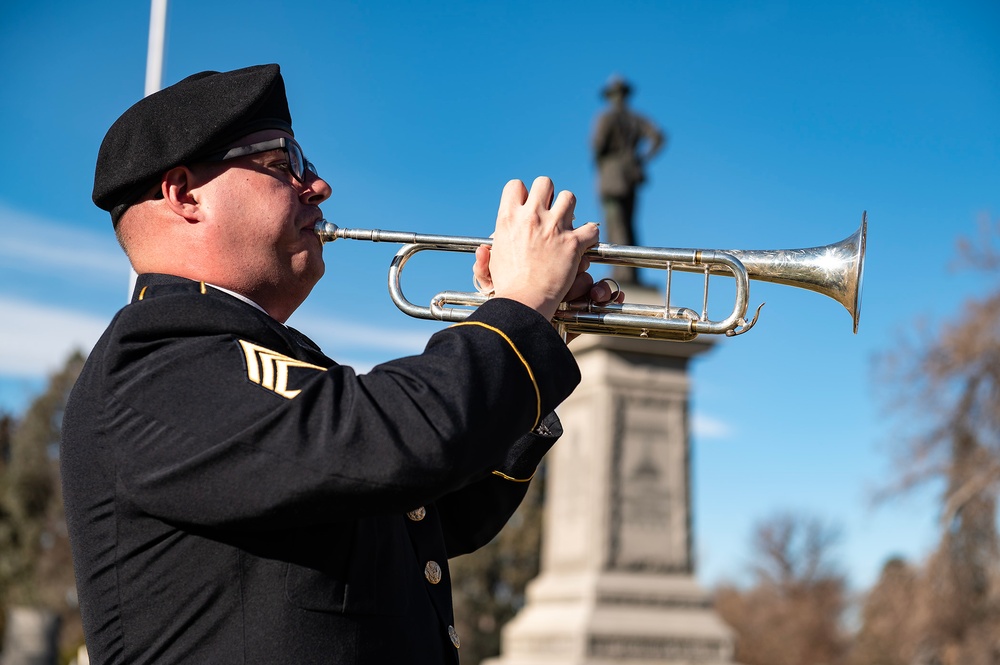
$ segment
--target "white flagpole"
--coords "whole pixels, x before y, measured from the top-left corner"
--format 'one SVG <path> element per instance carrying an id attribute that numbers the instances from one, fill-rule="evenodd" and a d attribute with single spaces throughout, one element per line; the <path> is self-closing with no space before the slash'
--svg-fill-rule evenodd
<path id="1" fill-rule="evenodd" d="M 161 90 L 162 84 L 165 39 L 166 19 L 168 0 L 151 0 L 150 21 L 149 27 L 146 74 L 145 78 L 144 97 Z M 130 302 L 133 294 L 137 277 L 134 269 L 130 269 L 130 277 L 126 302 Z"/>
<path id="2" fill-rule="evenodd" d="M 151 8 L 145 86 L 145 97 L 161 89 L 162 82 L 167 6 L 169 0 L 151 0 Z"/>

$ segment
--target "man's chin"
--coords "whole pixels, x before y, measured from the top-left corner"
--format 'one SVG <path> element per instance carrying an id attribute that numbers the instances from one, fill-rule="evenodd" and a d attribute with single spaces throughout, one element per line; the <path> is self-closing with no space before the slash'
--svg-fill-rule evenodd
<path id="1" fill-rule="evenodd" d="M 302 274 L 303 282 L 307 283 L 311 290 L 325 274 L 325 262 L 321 254 L 315 256 L 311 256 L 309 261 Z"/>

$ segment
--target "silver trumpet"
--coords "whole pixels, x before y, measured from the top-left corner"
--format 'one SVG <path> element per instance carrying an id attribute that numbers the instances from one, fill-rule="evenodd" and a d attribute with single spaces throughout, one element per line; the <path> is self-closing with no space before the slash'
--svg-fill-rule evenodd
<path id="1" fill-rule="evenodd" d="M 756 324 L 763 302 L 756 310 L 752 319 L 746 319 L 749 303 L 749 279 L 797 287 L 823 294 L 842 304 L 851 315 L 855 334 L 859 321 L 868 217 L 864 212 L 859 230 L 840 242 L 820 247 L 784 250 L 705 250 L 631 246 L 599 243 L 585 253 L 593 263 L 665 270 L 666 274 L 665 301 L 663 305 L 580 302 L 562 303 L 553 321 L 564 332 L 689 341 L 701 334 L 721 334 L 733 336 L 746 332 Z M 493 244 L 490 238 L 422 234 L 406 232 L 343 228 L 321 219 L 314 228 L 322 242 L 331 242 L 339 238 L 403 244 L 391 262 L 388 277 L 389 296 L 401 311 L 412 317 L 453 322 L 463 321 L 477 307 L 488 300 L 489 295 L 477 292 L 444 291 L 433 297 L 428 307 L 417 306 L 403 295 L 401 284 L 402 270 L 408 260 L 420 251 L 474 252 L 478 246 Z M 704 273 L 704 283 L 701 311 L 671 305 L 671 282 L 674 271 Z M 707 318 L 709 277 L 714 273 L 735 279 L 735 301 L 731 313 L 721 321 Z"/>

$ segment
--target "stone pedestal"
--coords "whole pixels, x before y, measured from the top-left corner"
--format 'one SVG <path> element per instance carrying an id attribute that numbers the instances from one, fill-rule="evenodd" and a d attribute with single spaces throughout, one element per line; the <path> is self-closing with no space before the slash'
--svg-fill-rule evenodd
<path id="1" fill-rule="evenodd" d="M 10 609 L 7 615 L 3 651 L 0 655 L 0 665 L 55 665 L 58 661 L 58 636 L 60 625 L 60 617 L 52 611 L 30 607 L 15 606 Z"/>
<path id="2" fill-rule="evenodd" d="M 501 657 L 486 662 L 492 665 L 719 665 L 732 662 L 732 635 L 711 608 L 709 598 L 694 580 L 689 485 L 688 361 L 712 346 L 703 338 L 687 343 L 640 340 L 616 337 L 583 336 L 571 344 L 582 370 L 583 382 L 558 411 L 566 433 L 549 455 L 541 573 L 528 587 L 526 607 L 503 629 Z"/>

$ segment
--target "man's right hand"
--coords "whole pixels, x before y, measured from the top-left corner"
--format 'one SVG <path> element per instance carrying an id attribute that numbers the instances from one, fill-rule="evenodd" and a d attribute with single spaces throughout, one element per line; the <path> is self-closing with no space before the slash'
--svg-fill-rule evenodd
<path id="1" fill-rule="evenodd" d="M 495 296 L 512 299 L 533 308 L 549 320 L 553 317 L 559 304 L 570 294 L 576 296 L 588 293 L 594 281 L 587 271 L 590 262 L 584 258 L 584 252 L 599 241 L 599 230 L 597 224 L 589 223 L 575 229 L 572 225 L 576 200 L 572 192 L 562 191 L 556 197 L 553 182 L 547 177 L 539 177 L 533 182 L 530 193 L 519 179 L 508 182 L 502 193 L 492 248 L 482 247 L 476 253 L 475 276 L 483 287 L 493 289 Z"/>

